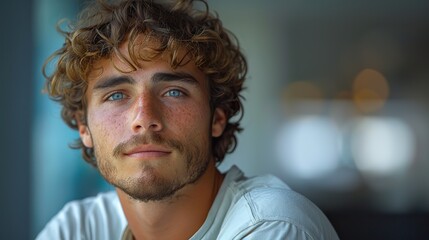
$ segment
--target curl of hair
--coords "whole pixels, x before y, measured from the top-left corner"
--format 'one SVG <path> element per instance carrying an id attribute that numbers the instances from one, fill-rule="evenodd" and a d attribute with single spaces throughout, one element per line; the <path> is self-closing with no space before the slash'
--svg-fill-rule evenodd
<path id="1" fill-rule="evenodd" d="M 226 153 L 234 151 L 237 143 L 236 134 L 241 131 L 240 123 L 243 113 L 241 92 L 247 71 L 247 63 L 240 50 L 238 42 L 234 35 L 224 28 L 218 17 L 210 12 L 205 1 L 200 1 L 204 6 L 202 10 L 197 10 L 194 6 L 194 0 L 180 0 L 173 3 L 157 3 L 153 0 L 123 0 L 112 3 L 102 0 L 97 0 L 82 11 L 74 25 L 70 25 L 68 30 L 57 29 L 66 38 L 63 46 L 48 58 L 43 68 L 43 72 L 46 79 L 46 89 L 52 99 L 59 102 L 62 106 L 61 114 L 64 121 L 73 129 L 78 129 L 78 123 L 86 124 L 86 107 L 85 95 L 88 83 L 88 75 L 94 68 L 94 64 L 99 60 L 116 56 L 127 62 L 133 69 L 137 69 L 141 60 L 149 61 L 161 56 L 168 56 L 170 63 L 173 68 L 186 64 L 186 59 L 192 60 L 195 64 L 208 78 L 210 90 L 210 104 L 213 113 L 215 108 L 220 108 L 225 111 L 228 121 L 225 129 L 222 135 L 212 141 L 212 150 L 217 163 L 222 163 Z M 79 138 L 71 147 L 81 148 L 83 157 L 86 161 L 96 167 L 96 162 L 93 149 L 85 147 Z M 128 40 L 129 59 L 123 56 L 119 50 L 119 46 Z M 137 36 L 145 35 L 144 41 L 149 42 L 155 40 L 157 45 L 140 43 L 136 46 Z M 51 74 L 46 73 L 49 63 L 55 63 L 55 68 Z M 185 49 L 186 55 L 180 54 Z"/>

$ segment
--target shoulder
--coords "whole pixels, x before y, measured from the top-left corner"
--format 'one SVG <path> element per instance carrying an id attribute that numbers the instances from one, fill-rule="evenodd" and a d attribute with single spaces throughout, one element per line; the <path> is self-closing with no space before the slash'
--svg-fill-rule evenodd
<path id="1" fill-rule="evenodd" d="M 266 219 L 271 220 L 287 220 L 295 223 L 299 225 L 303 225 L 306 217 L 311 218 L 324 216 L 319 208 L 307 198 L 291 189 L 279 179 L 273 176 L 269 175 L 267 176 L 259 177 L 246 181 L 255 182 L 252 187 L 248 187 L 242 188 L 242 183 L 236 186 L 239 199 L 238 206 L 242 204 L 250 210 L 255 221 Z M 246 183 L 247 186 L 250 183 Z"/>
<path id="2" fill-rule="evenodd" d="M 46 226 L 38 236 L 37 239 L 105 239 L 114 238 L 118 239 L 126 225 L 126 221 L 124 216 L 116 193 L 112 191 L 113 192 L 101 193 L 94 197 L 90 197 L 82 200 L 73 201 L 66 204 L 60 212 L 50 220 Z"/>
<path id="3" fill-rule="evenodd" d="M 305 197 L 289 188 L 283 181 L 271 175 L 267 175 L 247 179 L 245 178 L 230 183 L 227 190 L 234 196 L 234 200 L 226 216 L 225 221 L 230 222 L 224 226 L 235 226 L 234 232 L 237 232 L 236 239 L 242 239 L 238 236 L 247 236 L 251 235 L 255 238 L 270 236 L 270 239 L 337 239 L 335 232 L 329 221 L 320 209 L 313 203 Z M 274 236 L 278 238 L 271 238 Z"/>

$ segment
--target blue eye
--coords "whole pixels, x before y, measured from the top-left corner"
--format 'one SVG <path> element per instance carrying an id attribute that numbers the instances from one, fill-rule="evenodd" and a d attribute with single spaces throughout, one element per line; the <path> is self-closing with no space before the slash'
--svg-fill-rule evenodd
<path id="1" fill-rule="evenodd" d="M 117 92 L 113 93 L 113 94 L 109 96 L 107 100 L 111 101 L 115 101 L 124 99 L 125 97 L 126 96 L 122 93 L 120 92 Z"/>
<path id="2" fill-rule="evenodd" d="M 166 94 L 167 96 L 174 97 L 179 97 L 183 95 L 183 94 L 180 90 L 174 89 L 173 90 L 169 90 Z"/>

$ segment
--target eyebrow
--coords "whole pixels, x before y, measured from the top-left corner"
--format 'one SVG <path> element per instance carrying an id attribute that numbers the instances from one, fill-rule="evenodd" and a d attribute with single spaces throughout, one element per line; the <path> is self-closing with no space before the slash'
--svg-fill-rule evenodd
<path id="1" fill-rule="evenodd" d="M 170 73 L 164 72 L 157 72 L 159 73 L 155 73 L 151 78 L 151 82 L 152 81 L 155 83 L 161 82 L 180 81 L 192 84 L 193 85 L 198 85 L 199 83 L 192 75 L 187 73 L 181 72 Z M 113 77 L 104 79 L 98 82 L 94 87 L 95 91 L 97 89 L 103 89 L 110 88 L 123 84 L 132 84 L 136 83 L 135 79 L 131 78 L 127 76 L 120 76 L 118 77 Z"/>
<path id="2" fill-rule="evenodd" d="M 135 80 L 129 77 L 125 76 L 121 76 L 117 77 L 113 77 L 104 79 L 98 82 L 94 87 L 94 89 L 104 89 L 114 87 L 123 84 L 131 84 L 135 83 Z"/>
<path id="3" fill-rule="evenodd" d="M 152 81 L 155 83 L 160 82 L 166 81 L 164 82 L 175 81 L 180 81 L 188 83 L 195 85 L 198 85 L 199 83 L 192 75 L 184 72 L 176 72 L 172 73 L 160 72 L 159 73 L 155 73 L 152 77 Z"/>

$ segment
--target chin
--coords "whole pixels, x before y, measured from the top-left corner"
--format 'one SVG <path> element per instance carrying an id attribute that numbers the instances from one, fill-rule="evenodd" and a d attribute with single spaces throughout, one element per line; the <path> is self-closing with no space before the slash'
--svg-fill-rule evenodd
<path id="1" fill-rule="evenodd" d="M 188 183 L 180 183 L 175 181 L 171 181 L 159 177 L 153 176 L 144 176 L 137 178 L 131 179 L 129 178 L 125 180 L 119 182 L 114 186 L 120 189 L 130 197 L 136 200 L 145 202 L 167 200 L 175 196 L 176 192 L 183 188 Z"/>

